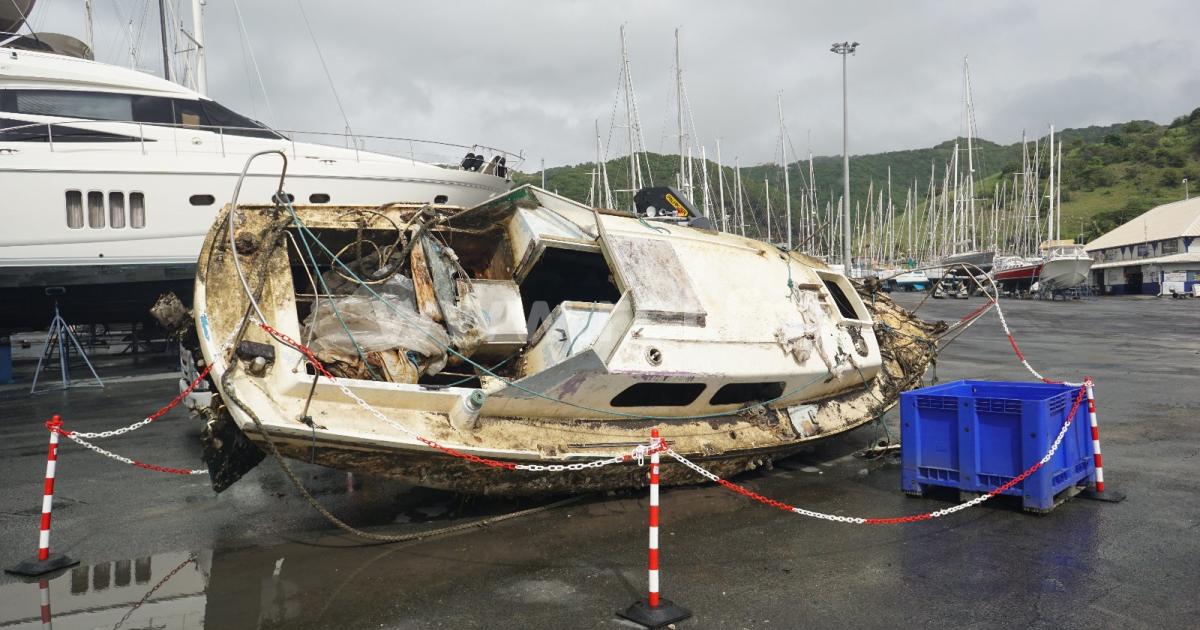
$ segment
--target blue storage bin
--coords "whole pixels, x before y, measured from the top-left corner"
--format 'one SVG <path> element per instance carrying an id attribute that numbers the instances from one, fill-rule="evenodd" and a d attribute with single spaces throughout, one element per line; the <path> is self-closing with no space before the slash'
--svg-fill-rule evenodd
<path id="1" fill-rule="evenodd" d="M 902 489 L 908 494 L 922 494 L 930 486 L 956 488 L 961 492 L 986 493 L 1011 480 L 1045 456 L 1079 393 L 1079 387 L 1057 384 L 962 380 L 901 393 Z M 1050 462 L 1003 494 L 1021 497 L 1026 510 L 1046 512 L 1084 486 L 1095 483 L 1095 472 L 1089 420 L 1085 401 L 1079 405 L 1073 424 Z"/>

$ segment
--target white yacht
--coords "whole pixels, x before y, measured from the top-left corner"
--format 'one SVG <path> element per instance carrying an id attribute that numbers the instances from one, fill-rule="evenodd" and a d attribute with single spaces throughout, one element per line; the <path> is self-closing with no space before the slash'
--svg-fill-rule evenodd
<path id="1" fill-rule="evenodd" d="M 168 289 L 189 296 L 198 251 L 218 209 L 229 201 L 236 179 L 251 154 L 277 148 L 288 154 L 287 192 L 299 203 L 347 205 L 387 201 L 447 204 L 470 207 L 511 188 L 508 161 L 516 156 L 487 147 L 426 143 L 442 153 L 434 159 L 417 159 L 418 141 L 402 140 L 405 157 L 362 150 L 363 137 L 337 139 L 351 144 L 350 148 L 296 141 L 296 133 L 276 131 L 229 109 L 195 91 L 139 71 L 75 57 L 17 47 L 23 38 L 0 38 L 0 219 L 5 227 L 0 233 L 0 330 L 44 325 L 50 320 L 50 299 L 62 300 L 72 323 L 140 320 L 159 293 Z M 281 160 L 266 156 L 254 161 L 241 196 L 242 202 L 268 202 L 279 179 Z M 400 139 L 371 138 L 372 145 Z"/>

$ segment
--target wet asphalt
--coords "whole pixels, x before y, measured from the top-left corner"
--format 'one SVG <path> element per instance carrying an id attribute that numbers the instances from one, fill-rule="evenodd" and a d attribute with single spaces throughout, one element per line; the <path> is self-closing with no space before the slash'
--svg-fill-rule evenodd
<path id="1" fill-rule="evenodd" d="M 1006 498 L 937 521 L 897 526 L 859 526 L 816 521 L 765 508 L 713 486 L 667 489 L 662 498 L 662 591 L 695 614 L 679 628 L 1195 628 L 1200 610 L 1200 300 L 1103 298 L 1076 302 L 1005 301 L 1005 309 L 1025 356 L 1047 376 L 1068 380 L 1095 377 L 1108 485 L 1129 495 L 1119 505 L 1073 499 L 1046 516 L 1030 515 Z M 561 507 L 454 535 L 394 545 L 371 545 L 338 533 L 303 501 L 269 458 L 224 494 L 213 494 L 204 476 L 182 477 L 133 469 L 65 442 L 60 457 L 51 546 L 82 563 L 46 583 L 54 623 L 61 628 L 632 628 L 613 614 L 642 596 L 646 583 L 646 496 L 642 493 L 581 496 Z M 144 357 L 135 368 L 116 358 L 100 362 L 108 386 L 29 396 L 26 387 L 0 387 L 0 564 L 7 566 L 32 555 L 36 545 L 49 416 L 60 413 L 69 428 L 93 432 L 132 423 L 157 408 L 177 392 L 169 357 Z M 947 507 L 945 499 L 906 497 L 900 490 L 900 467 L 894 459 L 865 460 L 853 454 L 885 433 L 874 424 L 779 463 L 772 472 L 744 474 L 738 481 L 763 494 L 803 507 L 844 515 L 897 516 Z M 414 532 L 495 516 L 549 502 L 470 498 L 298 464 L 305 482 L 338 517 L 376 532 Z M 1029 380 L 991 313 L 943 350 L 936 370 L 939 379 Z M 104 444 L 123 455 L 167 466 L 200 467 L 197 422 L 175 410 L 154 425 Z M 0 628 L 41 628 L 38 585 L 1 575 Z M 925 301 L 919 314 L 954 321 L 983 303 L 976 299 Z M 922 296 L 906 293 L 898 300 L 914 306 Z M 898 420 L 894 411 L 885 420 L 894 437 Z M 16 371 L 28 381 L 30 365 L 22 361 Z"/>

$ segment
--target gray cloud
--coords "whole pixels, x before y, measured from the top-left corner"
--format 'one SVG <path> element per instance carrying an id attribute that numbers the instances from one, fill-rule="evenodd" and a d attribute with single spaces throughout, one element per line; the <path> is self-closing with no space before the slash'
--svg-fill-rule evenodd
<path id="1" fill-rule="evenodd" d="M 962 59 L 969 54 L 979 132 L 988 139 L 1011 143 L 1025 130 L 1038 135 L 1052 122 L 1061 128 L 1145 118 L 1164 121 L 1200 105 L 1200 85 L 1190 64 L 1200 56 L 1197 14 L 1187 2 L 891 2 L 596 2 L 560 1 L 471 3 L 369 0 L 335 3 L 306 0 L 304 5 L 354 129 L 360 133 L 408 136 L 524 149 L 534 170 L 542 157 L 551 165 L 589 161 L 594 153 L 593 120 L 600 119 L 601 133 L 608 138 L 619 69 L 618 28 L 625 21 L 646 142 L 651 150 L 674 151 L 672 30 L 681 27 L 685 79 L 699 140 L 712 152 L 719 136 L 726 161 L 740 154 L 743 164 L 771 160 L 777 141 L 775 93 L 783 90 L 786 118 L 796 150 L 821 154 L 841 152 L 840 61 L 827 50 L 833 40 L 856 39 L 864 45 L 850 61 L 852 152 L 924 147 L 962 132 Z M 344 125 L 294 0 L 242 1 L 242 10 L 274 109 L 275 126 L 341 132 Z M 267 119 L 261 95 L 252 96 L 232 1 L 211 0 L 207 7 L 210 95 L 234 108 Z M 128 63 L 123 21 L 134 20 L 141 37 L 140 67 L 158 69 L 155 2 L 116 0 L 97 4 L 97 54 L 104 61 Z M 74 5 L 60 3 L 39 10 L 40 28 L 79 34 L 83 23 Z"/>

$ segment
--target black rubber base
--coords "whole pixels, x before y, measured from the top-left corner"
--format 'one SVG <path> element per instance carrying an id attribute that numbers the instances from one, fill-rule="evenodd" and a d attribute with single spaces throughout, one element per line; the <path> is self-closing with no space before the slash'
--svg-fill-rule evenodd
<path id="1" fill-rule="evenodd" d="M 1106 502 L 1115 503 L 1120 502 L 1126 498 L 1125 494 L 1114 490 L 1108 489 L 1102 492 L 1097 491 L 1093 486 L 1080 492 L 1077 496 L 1081 498 Z"/>
<path id="2" fill-rule="evenodd" d="M 9 568 L 5 568 L 5 572 L 13 574 L 33 577 L 43 575 L 61 569 L 79 564 L 79 561 L 64 555 L 58 554 L 50 554 L 48 558 L 40 561 L 35 558 L 29 559 Z"/>
<path id="3" fill-rule="evenodd" d="M 658 607 L 651 608 L 646 600 L 639 600 L 624 610 L 616 613 L 621 617 L 649 628 L 660 628 L 691 617 L 692 613 L 688 610 L 676 605 L 668 599 L 661 598 Z"/>

